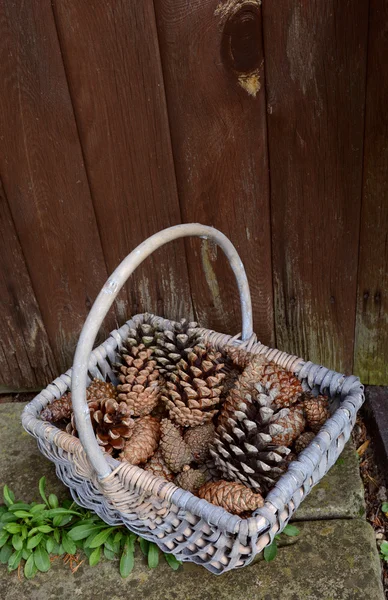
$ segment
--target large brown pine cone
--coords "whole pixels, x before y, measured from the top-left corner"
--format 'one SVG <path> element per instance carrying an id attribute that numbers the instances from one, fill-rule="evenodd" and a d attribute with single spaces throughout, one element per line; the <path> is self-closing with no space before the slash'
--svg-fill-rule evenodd
<path id="1" fill-rule="evenodd" d="M 197 345 L 192 352 L 188 352 L 185 360 L 181 359 L 177 364 L 177 373 L 171 373 L 162 397 L 165 402 L 170 413 L 170 417 L 183 426 L 195 426 L 210 422 L 218 410 L 222 388 L 222 384 L 225 374 L 221 372 L 223 364 L 218 362 L 220 358 L 220 353 L 214 351 L 208 346 Z"/>
<path id="2" fill-rule="evenodd" d="M 120 352 L 124 365 L 117 365 L 119 383 L 117 387 L 119 400 L 126 402 L 128 406 L 133 412 L 133 416 L 147 416 L 156 406 L 160 397 L 161 383 L 161 378 L 153 352 L 152 348 L 146 348 L 144 344 L 137 346 L 128 346 Z"/>
<path id="3" fill-rule="evenodd" d="M 277 420 L 277 425 L 281 426 L 283 430 L 273 436 L 272 441 L 274 444 L 278 444 L 284 446 L 290 446 L 299 436 L 304 430 L 306 426 L 306 421 L 304 415 L 303 404 L 298 404 L 288 408 L 288 414 Z"/>
<path id="4" fill-rule="evenodd" d="M 315 437 L 316 433 L 308 431 L 303 433 L 295 440 L 295 452 L 298 454 L 308 447 Z"/>
<path id="5" fill-rule="evenodd" d="M 167 375 L 170 373 L 177 372 L 177 365 L 181 359 L 185 357 L 196 345 L 202 342 L 202 336 L 198 329 L 198 323 L 189 321 L 182 318 L 180 322 L 173 323 L 171 329 L 167 329 L 160 331 L 156 334 L 156 339 L 155 356 L 158 363 L 158 367 L 161 373 Z"/>
<path id="6" fill-rule="evenodd" d="M 135 465 L 146 463 L 156 450 L 158 446 L 160 437 L 160 425 L 158 420 L 151 416 L 147 415 L 136 420 L 133 429 L 133 433 L 130 439 L 129 439 L 120 455 L 120 459 Z"/>
<path id="7" fill-rule="evenodd" d="M 213 482 L 209 482 L 203 485 L 199 490 L 198 495 L 202 498 L 215 505 L 220 506 L 229 512 L 236 514 L 241 514 L 249 511 L 253 511 L 260 507 L 264 506 L 264 500 L 260 493 L 254 493 L 247 487 L 240 483 L 224 481 Z"/>
<path id="8" fill-rule="evenodd" d="M 211 442 L 214 440 L 215 430 L 213 423 L 208 423 L 196 427 L 188 428 L 184 435 L 184 440 L 189 447 L 193 455 L 195 461 L 199 464 L 204 463 L 209 456 L 209 450 Z"/>

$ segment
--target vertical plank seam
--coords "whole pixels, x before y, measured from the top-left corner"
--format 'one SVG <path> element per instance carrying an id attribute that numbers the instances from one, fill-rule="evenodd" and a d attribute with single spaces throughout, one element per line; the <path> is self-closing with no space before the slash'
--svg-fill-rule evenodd
<path id="1" fill-rule="evenodd" d="M 274 347 L 277 348 L 277 333 L 275 317 L 275 292 L 274 279 L 273 256 L 273 250 L 272 246 L 273 242 L 272 227 L 272 190 L 271 179 L 270 156 L 269 131 L 268 118 L 268 106 L 267 102 L 268 96 L 268 89 L 267 82 L 265 41 L 264 28 L 264 13 L 263 6 L 261 6 L 261 26 L 262 44 L 264 67 L 264 86 L 265 108 L 266 145 L 267 153 L 268 177 L 268 206 L 269 220 L 270 242 L 269 248 L 270 252 L 270 262 L 272 291 L 272 326 Z"/>
<path id="2" fill-rule="evenodd" d="M 55 7 L 55 1 L 53 0 L 51 3 L 53 18 L 60 53 L 64 70 L 65 78 L 75 125 L 81 153 L 86 180 L 90 195 L 92 208 L 100 245 L 101 251 L 104 261 L 106 276 L 108 278 L 110 274 L 105 255 L 102 240 L 100 228 L 95 207 L 91 183 L 82 140 L 77 113 L 74 103 L 66 62 L 65 53 L 63 49 L 60 32 L 58 27 L 56 10 Z M 118 322 L 118 318 L 115 305 L 114 306 L 114 313 L 117 328 L 119 326 Z"/>
<path id="3" fill-rule="evenodd" d="M 365 84 L 364 88 L 365 92 L 364 97 L 364 121 L 363 136 L 362 159 L 361 186 L 360 195 L 361 193 L 359 220 L 358 245 L 357 267 L 356 276 L 356 297 L 355 308 L 354 331 L 354 336 L 353 357 L 352 368 L 353 372 L 356 362 L 357 338 L 357 322 L 359 293 L 359 281 L 360 269 L 361 247 L 362 219 L 362 214 L 364 198 L 365 170 L 365 142 L 367 119 L 367 95 L 368 81 L 369 59 L 369 55 L 370 17 L 371 5 L 370 0 L 368 0 L 368 13 L 367 34 L 365 63 Z"/>
<path id="4" fill-rule="evenodd" d="M 178 202 L 180 221 L 183 224 L 181 200 L 179 192 L 178 183 L 176 172 L 176 165 L 175 156 L 170 124 L 170 115 L 168 99 L 166 91 L 166 82 L 163 55 L 160 46 L 159 28 L 156 8 L 154 3 L 158 0 L 152 0 L 157 45 L 159 50 L 159 58 L 161 69 L 163 88 L 163 94 L 165 102 L 165 109 L 170 141 L 170 150 L 172 158 L 174 174 L 176 194 Z M 185 254 L 186 268 L 189 288 L 190 296 L 190 301 L 194 319 L 196 320 L 197 318 L 195 306 L 193 298 L 193 292 L 188 260 L 189 244 L 188 240 L 184 239 L 183 241 Z"/>
<path id="5" fill-rule="evenodd" d="M 40 304 L 36 292 L 26 258 L 19 233 L 12 212 L 4 179 L 0 170 L 0 180 L 3 191 L 6 204 L 7 204 L 10 217 L 23 260 L 34 298 L 44 330 L 45 335 L 48 348 L 51 354 L 51 358 L 53 362 L 52 366 L 56 369 L 57 374 L 59 371 L 59 366 L 56 359 L 56 356 L 51 345 L 51 341 L 47 331 L 46 326 Z M 37 384 L 39 385 L 35 371 L 29 360 L 29 355 L 26 347 L 26 352 L 32 373 L 33 373 Z M 22 333 L 23 341 L 25 336 Z M 49 370 L 52 371 L 49 363 Z"/>

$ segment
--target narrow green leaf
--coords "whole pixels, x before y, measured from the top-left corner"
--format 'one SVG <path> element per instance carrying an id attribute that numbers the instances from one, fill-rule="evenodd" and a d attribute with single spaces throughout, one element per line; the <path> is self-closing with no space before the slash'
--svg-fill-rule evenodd
<path id="1" fill-rule="evenodd" d="M 68 533 L 69 537 L 74 541 L 88 538 L 91 534 L 96 532 L 101 529 L 106 527 L 106 524 L 101 525 L 89 524 L 81 524 L 83 525 L 78 525 L 72 528 Z"/>
<path id="2" fill-rule="evenodd" d="M 73 540 L 72 541 L 64 530 L 62 533 L 62 544 L 64 551 L 68 554 L 73 555 L 75 554 L 77 549 L 76 545 Z"/>
<path id="3" fill-rule="evenodd" d="M 114 560 L 116 557 L 116 555 L 113 551 L 109 550 L 105 545 L 104 548 L 104 556 L 109 560 Z"/>
<path id="4" fill-rule="evenodd" d="M 169 566 L 174 570 L 176 570 L 183 564 L 172 554 L 164 553 L 164 557 Z"/>
<path id="5" fill-rule="evenodd" d="M 53 551 L 54 547 L 56 543 L 54 539 L 55 538 L 49 537 L 46 541 L 46 549 L 49 554 L 51 554 Z"/>
<path id="6" fill-rule="evenodd" d="M 4 524 L 12 522 L 15 522 L 19 519 L 11 512 L 6 512 L 2 514 L 0 518 L 0 522 Z"/>
<path id="7" fill-rule="evenodd" d="M 92 566 L 93 566 L 97 565 L 100 560 L 101 552 L 101 546 L 99 546 L 95 548 L 90 555 L 89 560 L 89 565 Z"/>
<path id="8" fill-rule="evenodd" d="M 45 548 L 40 544 L 36 548 L 33 554 L 35 564 L 38 570 L 42 572 L 47 572 L 50 568 L 51 564 L 50 561 L 49 556 Z"/>
<path id="9" fill-rule="evenodd" d="M 29 511 L 21 510 L 16 510 L 18 511 L 14 511 L 15 516 L 16 516 L 19 518 L 29 518 L 33 516 Z"/>
<path id="10" fill-rule="evenodd" d="M 21 535 L 23 540 L 27 538 L 28 534 L 28 530 L 26 526 L 24 525 L 22 525 L 21 531 Z"/>
<path id="11" fill-rule="evenodd" d="M 49 506 L 45 491 L 46 483 L 46 479 L 44 475 L 39 481 L 39 492 L 41 497 L 46 505 Z"/>
<path id="12" fill-rule="evenodd" d="M 12 544 L 15 550 L 18 551 L 22 549 L 23 547 L 23 540 L 20 534 L 14 534 L 12 538 Z"/>
<path id="13" fill-rule="evenodd" d="M 37 504 L 32 507 L 31 507 L 29 512 L 33 514 L 34 515 L 41 512 L 44 514 L 46 511 L 46 505 L 44 504 Z"/>
<path id="14" fill-rule="evenodd" d="M 8 571 L 12 571 L 18 568 L 19 564 L 22 559 L 22 550 L 18 550 L 13 553 L 9 558 L 8 563 Z"/>
<path id="15" fill-rule="evenodd" d="M 22 549 L 22 557 L 25 561 L 26 560 L 31 556 L 32 552 L 33 551 L 29 550 L 25 547 L 23 548 Z"/>
<path id="16" fill-rule="evenodd" d="M 155 568 L 158 566 L 159 560 L 159 549 L 157 545 L 151 542 L 149 543 L 148 556 L 148 567 L 151 568 Z"/>
<path id="17" fill-rule="evenodd" d="M 149 542 L 143 538 L 139 538 L 139 542 L 140 548 L 143 554 L 147 557 L 148 555 L 148 548 Z"/>
<path id="18" fill-rule="evenodd" d="M 47 525 L 40 525 L 42 526 L 38 526 L 37 529 L 38 531 L 44 533 L 48 533 L 54 530 L 53 529 L 51 526 Z"/>
<path id="19" fill-rule="evenodd" d="M 27 537 L 31 538 L 29 537 L 31 537 L 36 533 L 38 532 L 38 527 L 34 527 L 28 532 Z"/>
<path id="20" fill-rule="evenodd" d="M 53 518 L 53 525 L 56 527 L 63 527 L 72 521 L 73 517 L 72 515 L 58 515 Z"/>
<path id="21" fill-rule="evenodd" d="M 13 512 L 16 511 L 21 510 L 30 511 L 31 508 L 29 504 L 19 502 L 13 504 L 8 507 L 8 510 Z"/>
<path id="22" fill-rule="evenodd" d="M 57 496 L 54 494 L 50 494 L 48 498 L 48 502 L 51 509 L 54 509 L 58 507 L 59 506 L 59 502 Z"/>
<path id="23" fill-rule="evenodd" d="M 53 545 L 51 550 L 49 553 L 54 555 L 58 555 L 60 554 L 59 550 L 60 546 L 57 542 L 53 540 Z M 48 552 L 47 545 L 47 541 L 46 543 L 46 549 Z M 51 539 L 52 541 L 52 538 L 48 538 Z M 46 540 L 48 541 L 50 540 Z"/>
<path id="24" fill-rule="evenodd" d="M 12 506 L 15 502 L 15 497 L 13 493 L 8 487 L 6 484 L 3 489 L 3 496 L 5 505 L 8 507 Z"/>
<path id="25" fill-rule="evenodd" d="M 0 505 L 0 516 L 5 513 L 6 513 L 8 509 L 9 508 L 3 505 Z"/>
<path id="26" fill-rule="evenodd" d="M 124 578 L 128 577 L 132 570 L 134 566 L 134 551 L 126 545 L 120 559 L 120 575 Z"/>
<path id="27" fill-rule="evenodd" d="M 35 548 L 41 541 L 43 537 L 43 533 L 38 533 L 29 539 L 27 543 L 27 548 L 31 550 Z"/>
<path id="28" fill-rule="evenodd" d="M 33 554 L 32 553 L 26 561 L 24 568 L 24 574 L 27 579 L 29 579 L 33 578 L 36 574 L 38 569 L 36 567 Z"/>
<path id="29" fill-rule="evenodd" d="M 20 524 L 14 523 L 11 522 L 6 525 L 5 524 L 4 530 L 5 530 L 12 534 L 19 533 L 20 533 L 22 528 Z"/>
<path id="30" fill-rule="evenodd" d="M 0 532 L 0 548 L 5 545 L 8 540 L 10 536 L 10 534 L 5 530 L 4 530 Z"/>
<path id="31" fill-rule="evenodd" d="M 269 546 L 265 547 L 264 552 L 264 558 L 266 562 L 270 562 L 276 558 L 278 552 L 278 548 L 276 542 L 274 541 Z"/>
<path id="32" fill-rule="evenodd" d="M 55 529 L 53 533 L 53 535 L 55 540 L 59 545 L 60 541 L 60 531 L 57 529 Z"/>
<path id="33" fill-rule="evenodd" d="M 387 513 L 388 513 L 388 502 L 386 502 L 382 504 L 382 512 Z"/>
<path id="34" fill-rule="evenodd" d="M 108 528 L 101 531 L 95 535 L 88 545 L 91 548 L 96 548 L 104 544 L 106 540 L 107 540 L 111 533 L 111 528 Z"/>
<path id="35" fill-rule="evenodd" d="M 90 548 L 84 548 L 84 550 L 83 550 L 88 559 L 89 559 L 91 555 L 94 550 L 93 550 Z"/>
<path id="36" fill-rule="evenodd" d="M 50 509 L 46 511 L 46 515 L 48 518 L 52 518 L 56 516 L 69 515 L 83 516 L 81 514 L 81 513 L 76 511 L 59 507 L 58 508 Z"/>
<path id="37" fill-rule="evenodd" d="M 290 537 L 294 537 L 299 535 L 300 533 L 300 531 L 296 526 L 288 524 L 284 529 L 282 533 Z"/>
<path id="38" fill-rule="evenodd" d="M 0 563 L 4 564 L 8 564 L 7 563 L 10 557 L 13 552 L 13 549 L 11 545 L 7 544 L 3 546 L 0 552 Z"/>

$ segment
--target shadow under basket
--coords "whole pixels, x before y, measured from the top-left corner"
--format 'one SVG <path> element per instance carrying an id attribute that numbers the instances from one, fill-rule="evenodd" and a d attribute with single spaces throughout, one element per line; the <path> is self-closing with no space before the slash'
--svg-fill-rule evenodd
<path id="1" fill-rule="evenodd" d="M 343 375 L 261 344 L 251 330 L 251 307 L 245 272 L 235 250 L 227 238 L 212 228 L 194 224 L 173 227 L 151 237 L 130 254 L 119 266 L 101 291 L 87 319 L 78 344 L 73 367 L 50 384 L 27 405 L 22 416 L 23 427 L 37 439 L 41 452 L 56 465 L 57 475 L 70 490 L 75 501 L 82 506 L 93 510 L 106 522 L 112 525 L 125 525 L 129 530 L 158 545 L 163 552 L 173 553 L 178 560 L 194 562 L 217 574 L 248 565 L 284 528 L 302 501 L 336 461 L 350 436 L 358 411 L 364 400 L 363 387 L 357 377 Z M 112 332 L 106 341 L 91 352 L 99 326 L 122 285 L 140 262 L 155 249 L 167 241 L 188 235 L 205 236 L 215 240 L 227 254 L 238 284 L 243 312 L 243 339 L 205 329 L 200 329 L 206 339 L 218 350 L 231 344 L 250 352 L 262 355 L 296 375 L 307 392 L 328 395 L 332 405 L 332 415 L 306 449 L 292 462 L 265 499 L 265 504 L 248 518 L 236 516 L 138 467 L 103 454 L 94 438 L 84 392 L 93 378 L 117 383 L 112 366 L 117 360 L 118 352 L 130 329 L 143 321 L 145 315 L 137 315 L 119 329 Z M 79 439 L 40 419 L 40 414 L 43 408 L 71 389 Z M 169 330 L 173 321 L 154 316 L 151 320 Z"/>

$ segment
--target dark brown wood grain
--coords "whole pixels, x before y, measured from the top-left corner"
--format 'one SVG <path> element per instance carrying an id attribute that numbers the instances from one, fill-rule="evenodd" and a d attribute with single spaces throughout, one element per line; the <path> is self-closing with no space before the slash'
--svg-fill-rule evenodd
<path id="1" fill-rule="evenodd" d="M 0 179 L 0 237 L 1 241 L 0 264 L 0 385 L 14 391 L 22 388 L 29 389 L 36 389 L 43 385 L 48 384 L 56 375 L 58 371 L 42 320 L 41 314 L 34 293 L 21 249 L 15 230 L 2 184 Z"/>
<path id="2" fill-rule="evenodd" d="M 98 223 L 107 264 L 110 271 L 138 244 L 152 234 L 166 227 L 180 223 L 181 219 L 176 184 L 153 4 L 151 0 L 119 2 L 117 0 L 80 2 L 76 0 L 54 1 L 54 11 L 73 101 Z M 117 305 L 121 321 L 138 312 L 151 311 L 170 318 L 191 317 L 192 311 L 187 268 L 183 241 L 177 241 L 160 250 L 142 266 L 130 280 Z"/>
<path id="3" fill-rule="evenodd" d="M 273 321 L 268 174 L 263 57 L 260 4 L 257 0 L 219 2 L 215 0 L 192 1 L 178 0 L 154 0 L 167 98 L 180 203 L 184 222 L 196 221 L 217 227 L 229 237 L 237 248 L 246 267 L 252 294 L 255 330 L 262 341 L 271 344 L 273 340 Z M 206 241 L 188 243 L 188 257 L 194 307 L 200 323 L 217 330 L 236 333 L 242 327 L 235 281 L 220 252 Z"/>
<path id="4" fill-rule="evenodd" d="M 0 38 L 0 56 L 2 71 L 0 99 L 1 137 L 0 169 L 5 190 L 48 336 L 61 370 L 71 365 L 74 348 L 85 317 L 107 275 L 91 199 L 59 45 L 50 0 L 33 0 L 26 2 L 2 0 Z M 8 279 L 20 296 L 21 291 L 17 273 L 8 273 Z"/>
<path id="5" fill-rule="evenodd" d="M 364 176 L 358 285 L 355 352 L 355 371 L 364 383 L 381 384 L 388 384 L 388 150 L 388 61 L 388 4 L 383 0 L 374 0 L 370 6 L 366 109 L 364 164 Z"/>
<path id="6" fill-rule="evenodd" d="M 263 2 L 266 72 L 268 107 L 269 152 L 271 180 L 272 247 L 273 251 L 276 332 L 278 348 L 342 371 L 352 371 L 355 316 L 362 168 L 368 9 L 368 3 L 363 0 L 338 2 L 323 0 L 300 2 L 288 0 L 282 2 Z"/>

